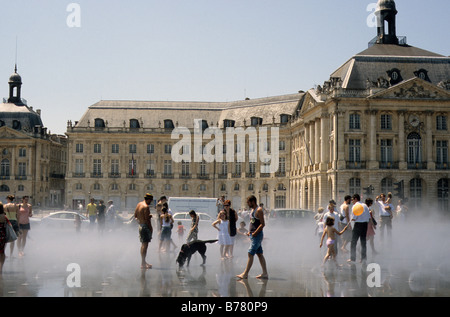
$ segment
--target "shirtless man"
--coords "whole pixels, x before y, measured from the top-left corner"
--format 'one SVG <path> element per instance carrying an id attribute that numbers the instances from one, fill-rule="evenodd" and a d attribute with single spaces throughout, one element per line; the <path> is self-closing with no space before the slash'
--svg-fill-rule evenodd
<path id="1" fill-rule="evenodd" d="M 139 224 L 139 233 L 141 244 L 140 255 L 141 253 L 141 269 L 151 269 L 152 265 L 147 263 L 146 260 L 148 245 L 152 238 L 153 229 L 151 223 L 150 205 L 153 200 L 153 196 L 147 193 L 143 201 L 138 204 L 136 208 L 134 216 L 137 220 Z"/>

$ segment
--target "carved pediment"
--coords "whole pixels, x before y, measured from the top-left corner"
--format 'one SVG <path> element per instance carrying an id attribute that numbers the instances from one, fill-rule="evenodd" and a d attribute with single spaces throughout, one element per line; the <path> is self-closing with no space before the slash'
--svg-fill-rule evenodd
<path id="1" fill-rule="evenodd" d="M 382 98 L 389 99 L 434 99 L 438 100 L 445 99 L 450 99 L 450 93 L 447 91 L 424 80 L 418 78 L 414 78 L 391 87 L 382 91 L 376 93 L 369 97 L 370 98 L 378 99 Z"/>
<path id="2" fill-rule="evenodd" d="M 318 98 L 317 96 L 313 96 L 312 93 L 315 93 L 310 91 L 305 95 L 304 101 L 303 99 L 302 107 L 300 113 L 300 115 L 309 111 L 317 106 L 319 102 L 316 98 Z"/>
<path id="3" fill-rule="evenodd" d="M 0 130 L 0 139 L 29 139 L 29 137 L 25 135 L 10 128 L 6 127 L 1 127 Z"/>

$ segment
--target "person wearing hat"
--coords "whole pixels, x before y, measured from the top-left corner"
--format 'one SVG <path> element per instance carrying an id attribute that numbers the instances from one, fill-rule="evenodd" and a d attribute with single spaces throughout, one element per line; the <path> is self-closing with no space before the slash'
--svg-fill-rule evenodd
<path id="1" fill-rule="evenodd" d="M 153 200 L 153 196 L 150 194 L 146 194 L 143 201 L 138 204 L 135 211 L 134 216 L 137 220 L 139 224 L 139 234 L 141 245 L 140 253 L 141 257 L 141 269 L 151 269 L 152 265 L 147 263 L 146 260 L 148 245 L 151 242 L 153 230 L 151 222 L 150 204 L 151 204 Z"/>

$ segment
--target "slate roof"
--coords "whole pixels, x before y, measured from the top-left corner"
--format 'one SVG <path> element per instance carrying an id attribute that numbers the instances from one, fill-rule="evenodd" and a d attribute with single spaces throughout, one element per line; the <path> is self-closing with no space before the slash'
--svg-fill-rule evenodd
<path id="1" fill-rule="evenodd" d="M 244 126 L 244 119 L 249 127 L 251 117 L 258 117 L 263 119 L 263 123 L 272 123 L 275 117 L 275 123 L 280 123 L 280 115 L 285 114 L 290 115 L 294 114 L 304 93 L 298 93 L 279 96 L 247 100 L 227 102 L 201 102 L 179 101 L 135 101 L 103 100 L 89 107 L 85 114 L 75 126 L 75 128 L 86 128 L 89 120 L 89 127 L 94 127 L 95 119 L 102 119 L 107 123 L 107 127 L 114 128 L 129 126 L 129 120 L 136 119 L 143 124 L 142 128 L 158 128 L 164 125 L 164 120 L 171 119 L 175 125 L 176 123 L 181 127 L 193 128 L 195 118 L 196 119 L 206 120 L 210 126 L 219 124 L 223 128 L 223 120 L 227 119 L 236 121 L 236 126 Z"/>
<path id="2" fill-rule="evenodd" d="M 376 44 L 371 47 L 355 55 L 330 75 L 333 77 L 338 77 L 342 79 L 342 88 L 349 89 L 365 89 L 367 80 L 375 82 L 381 77 L 388 79 L 387 71 L 396 68 L 400 70 L 404 81 L 415 77 L 414 73 L 420 69 L 425 69 L 428 73 L 429 78 L 431 82 L 436 85 L 442 81 L 450 80 L 450 58 L 445 56 L 407 45 Z"/>

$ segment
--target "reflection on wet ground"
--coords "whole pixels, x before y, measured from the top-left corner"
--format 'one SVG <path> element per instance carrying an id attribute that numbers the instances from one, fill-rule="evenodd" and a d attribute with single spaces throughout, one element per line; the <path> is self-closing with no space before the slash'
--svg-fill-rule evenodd
<path id="1" fill-rule="evenodd" d="M 341 266 L 337 268 L 331 263 L 321 267 L 324 250 L 319 250 L 319 240 L 311 226 L 299 227 L 274 227 L 267 226 L 264 248 L 270 276 L 269 280 L 259 280 L 254 277 L 260 273 L 260 267 L 256 257 L 248 280 L 236 280 L 235 275 L 243 272 L 247 259 L 247 242 L 235 244 L 233 260 L 220 260 L 218 244 L 208 245 L 206 266 L 200 266 L 201 259 L 198 254 L 194 254 L 189 268 L 178 269 L 175 260 L 182 242 L 173 234 L 174 241 L 178 248 L 175 252 L 157 253 L 159 241 L 156 236 L 150 245 L 147 260 L 154 268 L 146 271 L 140 270 L 139 242 L 136 229 L 119 230 L 101 235 L 96 231 L 87 231 L 77 234 L 69 230 L 53 230 L 36 227 L 31 230 L 24 258 L 7 257 L 0 280 L 0 295 L 7 297 L 205 297 L 319 297 L 334 296 L 339 297 L 436 296 L 450 296 L 450 259 L 444 239 L 436 248 L 426 248 L 435 244 L 422 243 L 432 236 L 438 236 L 440 231 L 435 228 L 426 235 L 402 241 L 397 233 L 392 236 L 393 245 L 383 246 L 378 236 L 376 242 L 379 254 L 374 257 L 368 244 L 368 261 L 364 264 L 357 263 L 351 266 L 346 263 L 348 255 L 339 252 L 338 262 Z M 79 287 L 69 287 L 73 270 L 67 267 L 74 262 L 79 268 Z M 199 239 L 215 239 L 214 231 L 200 233 Z M 9 257 L 9 246 L 5 253 Z"/>

